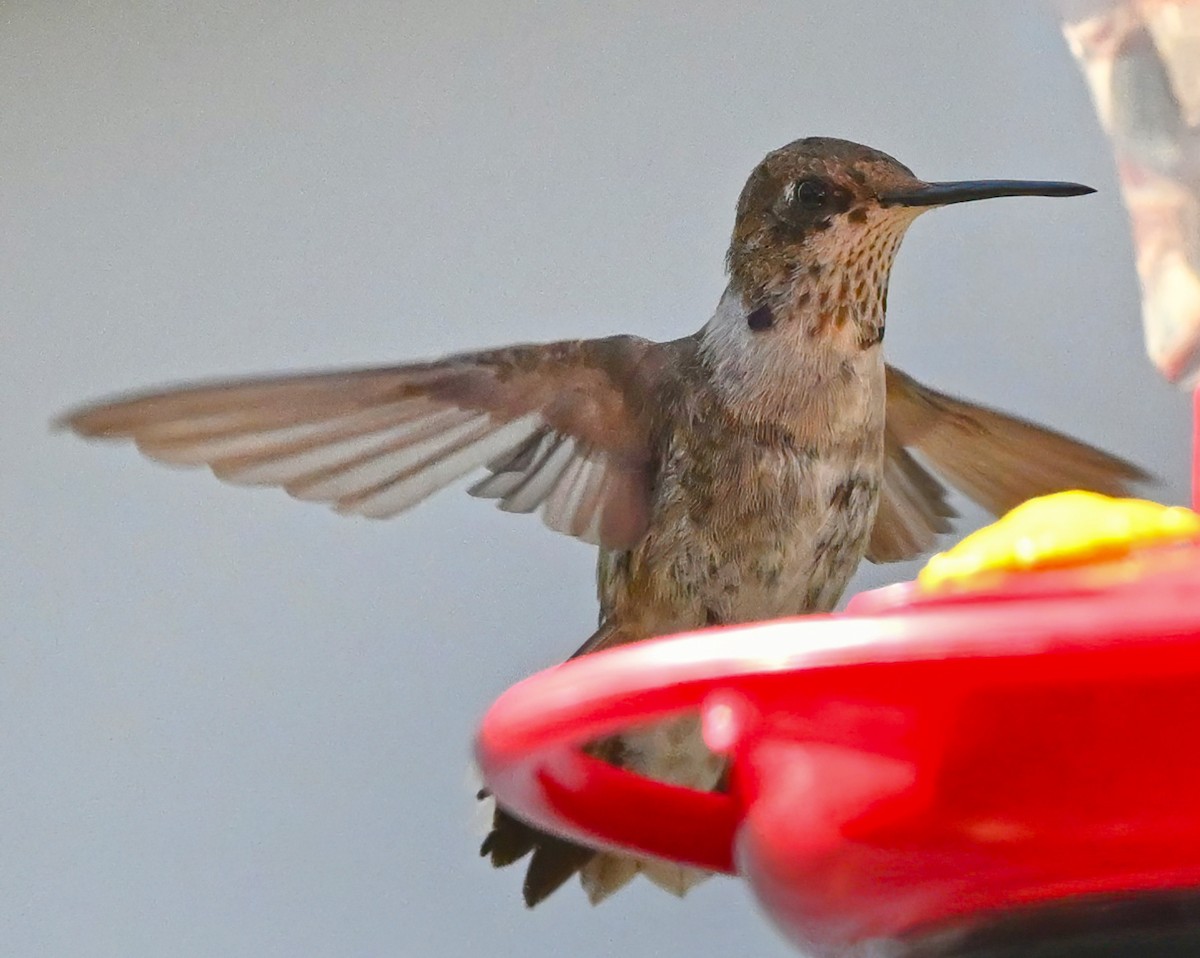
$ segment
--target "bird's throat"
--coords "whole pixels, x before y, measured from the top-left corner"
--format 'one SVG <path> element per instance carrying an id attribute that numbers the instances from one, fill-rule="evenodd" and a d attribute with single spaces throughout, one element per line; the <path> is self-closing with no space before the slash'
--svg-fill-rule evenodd
<path id="1" fill-rule="evenodd" d="M 819 438 L 883 426 L 884 370 L 881 347 L 883 324 L 882 297 L 847 303 L 812 285 L 798 288 L 789 300 L 778 296 L 771 305 L 772 322 L 769 328 L 756 329 L 755 311 L 763 307 L 731 286 L 722 298 L 713 317 L 700 333 L 702 370 L 727 407 L 747 417 L 787 423 L 791 429 Z"/>

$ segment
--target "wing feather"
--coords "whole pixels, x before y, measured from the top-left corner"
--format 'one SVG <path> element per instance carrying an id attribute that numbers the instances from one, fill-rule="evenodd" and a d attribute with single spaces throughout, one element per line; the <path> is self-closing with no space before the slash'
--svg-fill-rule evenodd
<path id="1" fill-rule="evenodd" d="M 519 482 L 503 496 L 499 505 L 502 510 L 517 513 L 527 513 L 533 511 L 543 504 L 565 470 L 577 455 L 575 441 L 565 436 L 551 434 L 543 444 L 536 459 L 521 473 Z"/>
<path id="2" fill-rule="evenodd" d="M 1031 498 L 1071 489 L 1083 489 L 1114 496 L 1128 496 L 1136 484 L 1153 478 L 1138 466 L 1066 435 L 1004 413 L 932 390 L 899 370 L 887 366 L 886 458 L 881 501 L 867 556 L 878 562 L 911 558 L 932 548 L 938 534 L 948 530 L 948 521 L 954 514 L 946 499 L 946 488 L 933 472 L 994 515 L 1000 515 Z M 914 449 L 931 466 L 928 470 L 909 453 Z"/>
<path id="3" fill-rule="evenodd" d="M 527 433 L 536 417 L 530 416 L 524 419 L 508 422 L 498 427 L 485 422 L 451 442 L 430 452 L 425 458 L 368 488 L 340 498 L 337 507 L 339 512 L 357 512 L 372 518 L 388 518 L 399 514 L 455 480 L 478 468 L 499 448 L 506 447 Z"/>
<path id="4" fill-rule="evenodd" d="M 885 458 L 881 498 L 866 557 L 876 563 L 898 561 L 932 551 L 939 534 L 950 532 L 952 528 L 951 520 L 958 514 L 948 502 L 946 488 L 924 468 L 894 436 L 889 428 L 885 438 Z"/>
<path id="5" fill-rule="evenodd" d="M 463 354 L 432 363 L 243 380 L 171 389 L 98 404 L 70 413 L 62 422 L 84 436 L 131 440 L 150 458 L 178 465 L 208 465 L 219 478 L 236 484 L 280 486 L 296 498 L 329 502 L 339 511 L 378 517 L 394 516 L 463 476 L 486 468 L 490 473 L 470 487 L 471 495 L 498 500 L 501 509 L 514 512 L 542 511 L 550 527 L 616 548 L 628 548 L 644 534 L 651 478 L 650 418 L 665 365 L 660 345 L 626 336 Z"/>

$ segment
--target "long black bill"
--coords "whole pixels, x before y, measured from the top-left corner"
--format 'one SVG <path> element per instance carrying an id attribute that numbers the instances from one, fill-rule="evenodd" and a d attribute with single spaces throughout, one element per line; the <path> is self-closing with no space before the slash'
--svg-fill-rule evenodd
<path id="1" fill-rule="evenodd" d="M 1085 185 L 1067 182 L 1004 180 L 982 180 L 975 181 L 939 182 L 927 183 L 913 189 L 884 193 L 879 196 L 880 203 L 885 206 L 898 206 L 917 207 L 940 206 L 998 197 L 1029 196 L 1067 197 L 1094 193 L 1094 189 Z"/>

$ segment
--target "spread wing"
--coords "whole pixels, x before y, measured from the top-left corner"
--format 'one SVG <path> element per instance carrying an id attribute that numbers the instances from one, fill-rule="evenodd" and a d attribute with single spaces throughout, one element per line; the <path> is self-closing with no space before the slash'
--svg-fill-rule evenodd
<path id="1" fill-rule="evenodd" d="M 877 514 L 868 547 L 867 558 L 876 563 L 899 561 L 932 551 L 938 535 L 952 531 L 952 520 L 958 514 L 948 502 L 946 488 L 917 461 L 896 436 L 892 428 L 885 431 L 885 455 L 882 490 Z"/>
<path id="2" fill-rule="evenodd" d="M 231 381 L 147 393 L 85 407 L 65 416 L 61 422 L 83 436 L 131 440 L 149 457 L 177 465 L 207 465 L 220 479 L 239 484 L 280 486 L 295 498 L 331 502 L 339 512 L 382 518 L 396 515 L 469 472 L 488 472 L 468 490 L 475 496 L 497 500 L 503 511 L 540 512 L 550 528 L 614 549 L 630 548 L 646 530 L 650 482 L 649 415 L 662 366 L 659 345 L 635 337 L 619 336 L 457 355 L 435 362 L 379 368 Z"/>
<path id="3" fill-rule="evenodd" d="M 1115 496 L 1129 495 L 1132 484 L 1152 478 L 1135 465 L 1065 435 L 1012 416 L 931 390 L 890 365 L 887 369 L 886 456 L 881 501 L 867 556 L 874 562 L 897 561 L 932 550 L 937 534 L 948 531 L 954 512 L 946 500 L 946 487 L 908 451 L 915 449 L 944 480 L 996 516 L 1004 513 L 1027 499 L 1069 489 L 1084 489 Z"/>

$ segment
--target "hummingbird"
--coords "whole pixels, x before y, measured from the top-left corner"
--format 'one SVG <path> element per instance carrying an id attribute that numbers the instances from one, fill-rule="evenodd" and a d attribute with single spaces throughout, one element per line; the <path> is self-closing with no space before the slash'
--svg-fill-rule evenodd
<path id="1" fill-rule="evenodd" d="M 205 465 L 229 483 L 280 486 L 297 499 L 330 502 L 338 512 L 392 518 L 469 473 L 479 476 L 467 491 L 513 513 L 539 513 L 547 527 L 598 546 L 599 626 L 574 654 L 582 655 L 672 632 L 833 610 L 860 561 L 891 562 L 928 553 L 954 517 L 949 486 L 997 516 L 1031 497 L 1076 487 L 1119 496 L 1148 475 L 1133 464 L 1048 428 L 929 388 L 883 360 L 889 273 L 906 228 L 924 211 L 952 204 L 1005 196 L 1076 196 L 1094 191 L 1077 183 L 1012 181 L 925 182 L 884 152 L 840 139 L 809 137 L 770 152 L 754 169 L 739 196 L 727 261 L 728 283 L 710 319 L 694 334 L 663 343 L 626 334 L 464 353 L 429 362 L 211 382 L 120 397 L 71 411 L 61 422 L 86 438 L 131 439 L 149 457 L 175 465 Z M 594 904 L 641 874 L 679 896 L 705 876 L 683 866 L 595 850 L 539 831 L 497 807 L 481 851 L 497 868 L 528 858 L 523 895 L 531 908 L 576 874 Z M 585 746 L 604 761 L 667 782 L 708 791 L 724 787 L 724 764 L 704 747 L 694 715 L 684 715 Z"/>

